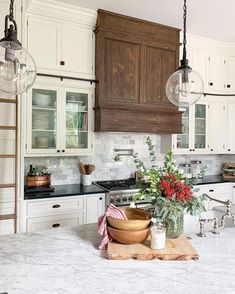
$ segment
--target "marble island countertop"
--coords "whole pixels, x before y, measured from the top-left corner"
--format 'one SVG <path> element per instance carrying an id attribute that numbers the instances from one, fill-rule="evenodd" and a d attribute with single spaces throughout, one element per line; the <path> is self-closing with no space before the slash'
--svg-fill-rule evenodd
<path id="1" fill-rule="evenodd" d="M 163 261 L 159 260 L 141 261 L 134 260 L 114 261 L 108 260 L 101 256 L 105 253 L 97 250 L 100 239 L 97 233 L 96 224 L 71 228 L 61 228 L 33 233 L 20 234 L 1 237 L 0 242 L 0 292 L 7 292 L 11 294 L 122 294 L 166 294 L 183 294 L 202 294 L 235 293 L 235 228 L 224 228 L 219 236 L 208 233 L 206 238 L 200 238 L 195 235 L 192 236 L 192 243 L 199 253 L 200 259 L 196 261 Z"/>

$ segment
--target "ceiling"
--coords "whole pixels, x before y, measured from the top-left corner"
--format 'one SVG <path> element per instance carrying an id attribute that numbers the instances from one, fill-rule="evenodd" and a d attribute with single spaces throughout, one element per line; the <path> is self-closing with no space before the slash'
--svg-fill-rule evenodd
<path id="1" fill-rule="evenodd" d="M 231 42 L 235 42 L 235 0 L 190 0 L 188 4 L 187 32 L 192 34 L 214 39 Z M 183 0 L 57 0 L 59 1 L 95 10 L 99 9 L 99 8 L 127 15 L 148 20 L 167 25 L 182 28 L 182 10 Z"/>

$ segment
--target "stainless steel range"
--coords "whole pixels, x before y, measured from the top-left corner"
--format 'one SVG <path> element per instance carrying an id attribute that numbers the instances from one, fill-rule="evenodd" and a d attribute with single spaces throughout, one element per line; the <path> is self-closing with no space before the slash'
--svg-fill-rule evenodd
<path id="1" fill-rule="evenodd" d="M 101 187 L 106 190 L 106 206 L 107 206 L 111 203 L 115 205 L 120 207 L 129 206 L 132 201 L 133 201 L 133 196 L 139 191 L 135 187 L 136 182 L 134 178 L 130 178 L 130 179 L 121 180 L 99 181 L 95 183 L 97 185 Z M 150 205 L 150 200 L 143 200 L 135 203 L 137 208 L 138 207 L 149 207 Z"/>

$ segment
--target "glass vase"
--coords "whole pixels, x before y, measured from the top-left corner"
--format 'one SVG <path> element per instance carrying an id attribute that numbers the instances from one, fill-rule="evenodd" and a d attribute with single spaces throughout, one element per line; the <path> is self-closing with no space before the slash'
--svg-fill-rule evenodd
<path id="1" fill-rule="evenodd" d="M 183 226 L 184 222 L 183 221 L 184 217 L 184 213 L 180 211 L 176 211 L 174 215 L 175 216 L 174 220 L 170 218 L 168 218 L 165 220 L 166 232 L 166 238 L 169 239 L 175 239 L 179 237 L 183 232 Z"/>

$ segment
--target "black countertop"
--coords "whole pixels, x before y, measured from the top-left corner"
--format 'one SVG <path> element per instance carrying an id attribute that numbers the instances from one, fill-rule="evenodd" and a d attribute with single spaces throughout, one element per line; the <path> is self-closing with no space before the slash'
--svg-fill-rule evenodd
<path id="1" fill-rule="evenodd" d="M 76 196 L 90 194 L 101 193 L 105 193 L 105 190 L 97 186 L 92 184 L 93 185 L 86 186 L 78 184 L 73 184 L 69 185 L 60 185 L 54 186 L 55 190 L 52 192 L 25 193 L 24 195 L 24 199 L 27 200 L 32 199 L 53 198 L 57 197 Z"/>
<path id="2" fill-rule="evenodd" d="M 234 181 L 222 179 L 224 178 L 220 175 L 211 175 L 209 176 L 205 176 L 201 179 L 190 179 L 190 183 L 193 185 L 198 185 L 213 184 L 229 182 L 234 182 Z"/>

